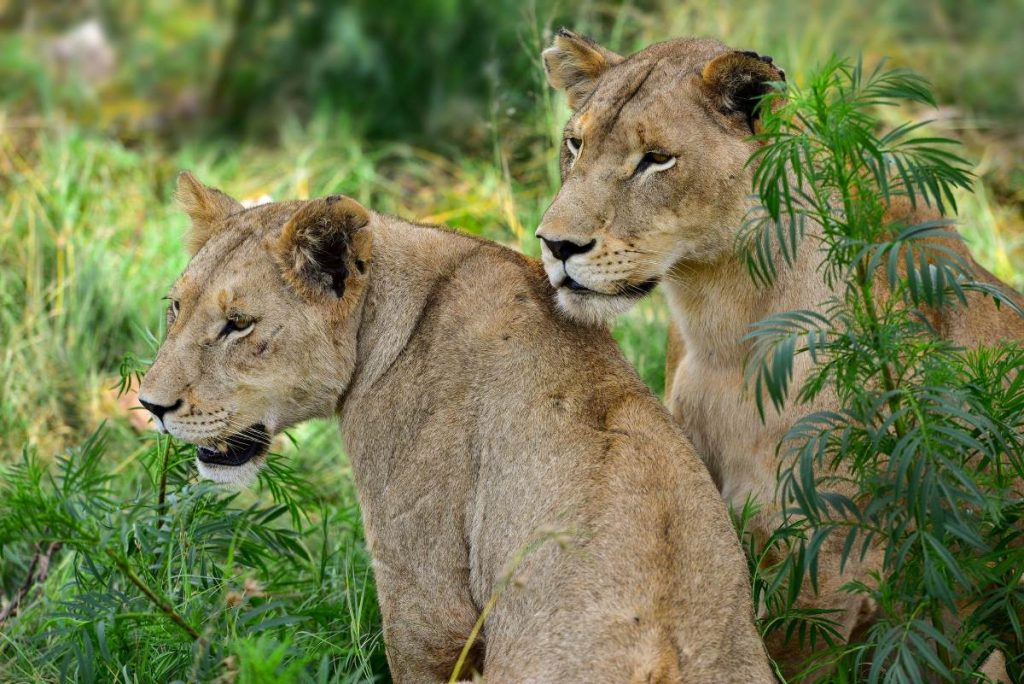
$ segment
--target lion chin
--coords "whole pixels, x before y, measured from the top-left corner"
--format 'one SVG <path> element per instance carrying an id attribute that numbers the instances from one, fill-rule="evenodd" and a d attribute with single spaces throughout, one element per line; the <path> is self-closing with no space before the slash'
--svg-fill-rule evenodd
<path id="1" fill-rule="evenodd" d="M 205 464 L 197 458 L 196 462 L 199 475 L 203 479 L 208 480 L 232 489 L 243 489 L 253 486 L 263 465 L 262 461 L 258 462 L 251 462 L 238 466 L 222 466 Z"/>
<path id="2" fill-rule="evenodd" d="M 610 325 L 618 316 L 627 312 L 637 301 L 636 297 L 624 295 L 607 295 L 591 291 L 577 292 L 565 287 L 557 289 L 556 300 L 559 310 L 572 320 L 587 325 Z"/>
<path id="3" fill-rule="evenodd" d="M 196 445 L 196 463 L 198 472 L 202 478 L 233 488 L 243 488 L 251 486 L 256 480 L 264 464 L 272 437 L 263 424 L 258 423 L 235 435 L 218 446 L 212 445 Z"/>

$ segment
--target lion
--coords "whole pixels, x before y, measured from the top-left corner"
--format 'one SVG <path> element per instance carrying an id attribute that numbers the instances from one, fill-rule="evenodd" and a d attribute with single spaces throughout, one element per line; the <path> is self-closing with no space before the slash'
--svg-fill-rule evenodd
<path id="1" fill-rule="evenodd" d="M 801 414 L 835 407 L 835 395 L 825 391 L 812 406 L 791 402 L 781 413 L 767 412 L 763 423 L 744 384 L 744 366 L 751 344 L 743 339 L 754 323 L 774 313 L 799 309 L 818 310 L 833 294 L 820 275 L 820 252 L 804 247 L 790 268 L 780 264 L 778 281 L 766 290 L 755 285 L 736 249 L 740 230 L 756 200 L 752 195 L 752 169 L 747 163 L 759 143 L 750 138 L 758 127 L 757 101 L 786 76 L 770 57 L 730 49 L 717 40 L 693 38 L 657 43 L 626 58 L 563 28 L 542 56 L 550 86 L 565 91 L 572 114 L 566 125 L 561 150 L 561 186 L 538 226 L 542 258 L 560 309 L 567 318 L 586 323 L 603 323 L 626 311 L 661 282 L 671 315 L 665 386 L 666 403 L 711 472 L 725 500 L 737 510 L 750 498 L 772 511 L 780 462 L 775 447 Z M 977 296 L 966 307 L 934 312 L 932 322 L 941 335 L 967 346 L 999 340 L 1024 339 L 1024 321 L 1007 307 L 1000 309 Z M 874 614 L 874 607 L 840 589 L 850 578 L 862 577 L 881 561 L 873 554 L 841 576 L 837 548 L 822 553 L 819 595 L 802 597 L 807 604 L 840 610 L 840 630 L 846 638 Z M 808 654 L 775 637 L 768 649 L 786 672 L 793 673 Z M 961 243 L 952 244 L 983 280 L 1020 301 L 1016 293 L 971 259 Z M 891 208 L 892 216 L 913 224 L 931 216 L 914 215 L 905 201 Z M 809 368 L 809 359 L 799 356 L 792 385 L 799 386 Z M 759 519 L 756 534 L 767 536 L 776 519 L 768 513 Z"/>
<path id="2" fill-rule="evenodd" d="M 167 335 L 140 388 L 140 400 L 161 429 L 196 445 L 197 469 L 206 478 L 235 485 L 255 476 L 275 434 L 308 418 L 337 415 L 353 470 L 378 589 L 389 666 L 396 682 L 447 682 L 466 643 L 473 643 L 459 677 L 479 673 L 490 682 L 773 682 L 770 666 L 756 627 L 745 561 L 726 509 L 707 471 L 666 410 L 640 381 L 608 333 L 558 316 L 541 265 L 500 245 L 435 226 L 415 224 L 371 211 L 345 196 L 272 203 L 250 208 L 182 173 L 177 195 L 191 219 L 190 262 L 168 294 Z M 495 601 L 476 642 L 467 642 L 489 601 Z"/>

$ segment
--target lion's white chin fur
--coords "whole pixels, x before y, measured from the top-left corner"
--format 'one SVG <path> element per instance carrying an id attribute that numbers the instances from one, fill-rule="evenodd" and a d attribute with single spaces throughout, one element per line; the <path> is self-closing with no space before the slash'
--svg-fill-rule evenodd
<path id="1" fill-rule="evenodd" d="M 196 463 L 199 474 L 201 478 L 212 481 L 232 489 L 244 489 L 252 486 L 256 481 L 263 464 L 263 457 L 258 457 L 238 466 L 229 466 L 204 463 L 197 458 Z"/>
<path id="2" fill-rule="evenodd" d="M 639 301 L 637 297 L 576 292 L 562 286 L 557 290 L 556 299 L 559 310 L 572 320 L 587 325 L 609 325 L 620 315 L 628 311 Z"/>

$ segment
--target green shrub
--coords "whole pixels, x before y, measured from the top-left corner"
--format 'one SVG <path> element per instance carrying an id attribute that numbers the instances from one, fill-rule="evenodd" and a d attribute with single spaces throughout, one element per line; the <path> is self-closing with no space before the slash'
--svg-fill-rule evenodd
<path id="1" fill-rule="evenodd" d="M 351 487 L 331 506 L 321 499 L 310 482 L 275 457 L 261 475 L 261 488 L 270 492 L 270 503 L 193 481 L 193 448 L 164 437 L 153 438 L 138 457 L 143 465 L 127 491 L 122 482 L 127 476 L 107 460 L 101 432 L 59 460 L 55 473 L 27 450 L 19 462 L 0 467 L 0 557 L 27 560 L 34 569 L 49 564 L 48 594 L 26 605 L 7 630 L 0 676 L 5 681 L 185 681 L 296 682 L 370 681 L 386 675 L 379 615 L 359 517 Z M 32 583 L 47 578 L 19 567 L 27 591 L 39 591 Z"/>
<path id="2" fill-rule="evenodd" d="M 970 265 L 939 238 L 957 238 L 947 219 L 907 226 L 884 218 L 890 200 L 901 198 L 955 212 L 954 189 L 968 187 L 971 178 L 950 140 L 919 135 L 924 124 L 906 124 L 881 133 L 877 110 L 906 103 L 935 105 L 924 81 L 912 73 L 832 61 L 804 87 L 789 87 L 779 107 L 764 106 L 763 144 L 751 160 L 761 209 L 744 234 L 743 252 L 753 279 L 771 284 L 799 249 L 819 248 L 822 274 L 835 295 L 816 310 L 787 311 L 769 317 L 752 328 L 748 377 L 763 412 L 791 400 L 811 402 L 827 389 L 838 397 L 839 409 L 807 414 L 789 430 L 779 448 L 787 458 L 779 476 L 779 497 L 786 510 L 786 522 L 771 543 L 784 545 L 792 554 L 755 588 L 776 612 L 765 624 L 828 644 L 816 663 L 836 663 L 838 681 L 919 682 L 926 673 L 943 681 L 971 681 L 982 660 L 994 649 L 1002 649 L 1016 679 L 1024 666 L 1024 487 L 1024 349 L 1009 344 L 966 350 L 939 336 L 924 311 L 968 305 L 968 293 L 980 293 L 1024 316 L 1002 290 L 975 280 Z M 793 610 L 794 587 L 816 585 L 817 559 L 824 543 L 841 538 L 843 562 L 863 559 L 870 547 L 884 550 L 878 576 L 847 584 L 848 591 L 869 595 L 880 609 L 862 644 L 836 644 L 828 616 Z M 798 355 L 809 356 L 813 369 L 793 388 L 794 364 Z M 814 245 L 803 244 L 811 226 L 820 226 Z"/>

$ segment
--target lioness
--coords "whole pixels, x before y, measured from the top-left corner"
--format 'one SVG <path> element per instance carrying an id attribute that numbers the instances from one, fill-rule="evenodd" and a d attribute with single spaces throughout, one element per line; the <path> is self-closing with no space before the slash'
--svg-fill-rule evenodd
<path id="1" fill-rule="evenodd" d="M 757 125 L 756 100 L 786 76 L 768 57 L 732 50 L 711 39 L 684 39 L 655 44 L 626 59 L 581 36 L 562 29 L 542 56 L 550 85 L 566 92 L 572 115 L 565 127 L 561 156 L 562 185 L 538 228 L 544 264 L 561 310 L 571 319 L 587 322 L 606 320 L 626 310 L 662 281 L 672 318 L 666 373 L 666 402 L 712 473 L 727 502 L 739 508 L 750 495 L 770 509 L 774 498 L 777 468 L 776 445 L 798 416 L 834 405 L 835 396 L 825 391 L 812 406 L 791 403 L 781 414 L 769 410 L 763 424 L 743 384 L 743 366 L 750 347 L 742 339 L 752 324 L 773 313 L 796 309 L 816 309 L 832 295 L 818 271 L 821 255 L 807 243 L 791 269 L 780 265 L 778 282 L 768 290 L 756 287 L 736 252 L 737 235 L 752 205 L 752 169 L 745 165 L 758 144 L 749 140 Z M 974 301 L 969 308 L 935 312 L 933 322 L 942 334 L 967 346 L 987 341 L 1024 338 L 1024 321 L 1005 307 L 999 312 L 990 301 Z M 877 565 L 873 558 L 842 576 L 838 574 L 838 548 L 822 555 L 821 595 L 805 599 L 815 605 L 844 609 L 841 631 L 847 635 L 874 611 L 861 597 L 839 591 L 846 580 Z M 769 643 L 769 651 L 791 673 L 805 655 L 788 644 Z M 979 279 L 1007 288 L 972 260 Z M 794 385 L 799 386 L 807 369 L 805 357 L 795 370 Z M 909 222 L 919 222 L 905 206 L 893 208 Z M 766 529 L 772 519 L 766 515 L 759 523 Z M 950 246 L 970 258 L 960 243 Z"/>
<path id="2" fill-rule="evenodd" d="M 169 293 L 168 334 L 140 389 L 140 399 L 164 430 L 197 445 L 198 470 L 207 478 L 234 483 L 254 476 L 275 433 L 311 417 L 337 415 L 352 464 L 378 587 L 390 668 L 396 682 L 447 681 L 484 606 L 512 572 L 516 580 L 501 592 L 461 675 L 477 670 L 490 682 L 773 682 L 757 631 L 742 552 L 714 484 L 688 442 L 629 366 L 608 334 L 556 316 L 541 265 L 501 246 L 434 226 L 413 224 L 372 212 L 346 197 L 275 203 L 245 210 L 235 200 L 183 173 L 177 193 L 192 221 L 189 265 Z"/>

